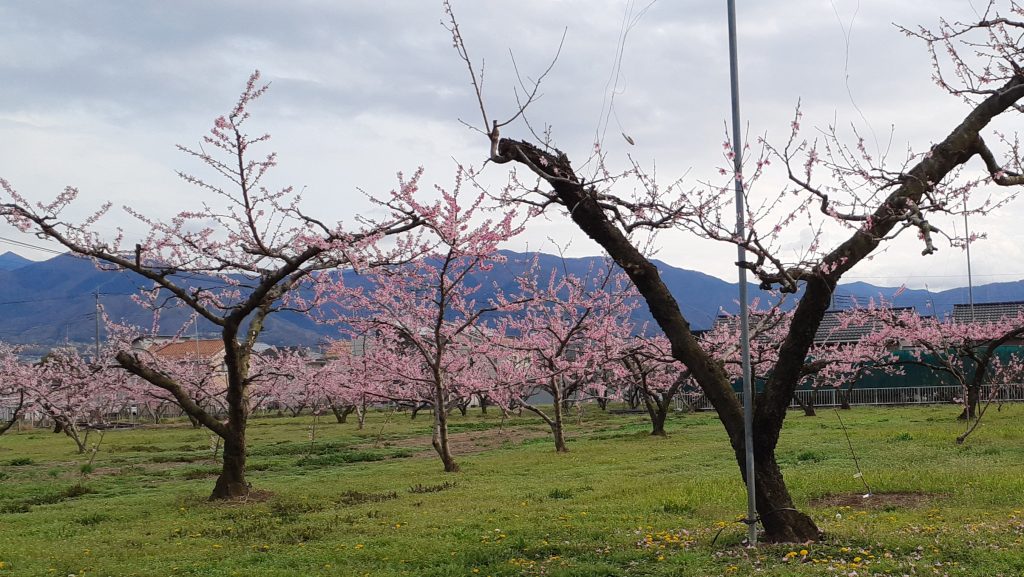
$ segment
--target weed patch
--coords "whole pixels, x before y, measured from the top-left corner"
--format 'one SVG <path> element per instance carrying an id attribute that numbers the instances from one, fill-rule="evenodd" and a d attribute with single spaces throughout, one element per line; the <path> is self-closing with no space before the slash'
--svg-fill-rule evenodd
<path id="1" fill-rule="evenodd" d="M 457 483 L 446 481 L 440 484 L 430 485 L 416 484 L 408 489 L 409 493 L 417 494 L 434 493 L 446 490 L 455 487 Z"/>

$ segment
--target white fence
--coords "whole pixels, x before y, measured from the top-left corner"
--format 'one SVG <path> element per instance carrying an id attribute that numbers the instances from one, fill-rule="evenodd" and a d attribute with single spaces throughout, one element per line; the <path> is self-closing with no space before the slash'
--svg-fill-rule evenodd
<path id="1" fill-rule="evenodd" d="M 965 391 L 961 386 L 924 386 L 922 387 L 900 387 L 853 389 L 848 391 L 843 389 L 799 390 L 794 394 L 804 403 L 811 402 L 814 407 L 828 407 L 841 406 L 845 397 L 849 405 L 905 405 L 951 403 L 964 397 Z M 981 397 L 983 403 L 990 398 L 994 402 L 1024 402 L 1024 384 L 1006 384 L 982 386 Z M 713 408 L 702 392 L 675 398 L 675 410 L 712 410 Z M 789 406 L 796 409 L 800 404 L 794 399 Z M 742 393 L 736 393 L 742 402 Z"/>

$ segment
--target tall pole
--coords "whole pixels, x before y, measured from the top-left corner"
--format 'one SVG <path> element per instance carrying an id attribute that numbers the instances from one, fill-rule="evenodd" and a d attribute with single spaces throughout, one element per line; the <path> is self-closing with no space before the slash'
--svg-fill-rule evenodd
<path id="1" fill-rule="evenodd" d="M 746 270 L 744 265 L 746 261 L 745 250 L 742 245 L 737 245 L 739 287 L 741 347 L 743 382 L 745 473 L 747 492 L 747 510 L 748 542 L 751 547 L 757 544 L 755 477 L 753 446 L 753 403 L 754 389 L 752 379 L 749 344 L 749 321 Z M 742 240 L 745 236 L 745 222 L 744 189 L 742 175 L 742 154 L 743 148 L 740 119 L 736 19 L 735 0 L 727 0 L 732 122 L 732 146 L 733 150 L 736 215 L 736 238 Z"/>
<path id="2" fill-rule="evenodd" d="M 100 361 L 100 315 L 99 292 L 96 290 L 94 294 L 95 298 L 95 333 L 94 337 L 95 353 L 94 364 L 98 364 Z"/>
<path id="3" fill-rule="evenodd" d="M 964 201 L 964 220 L 966 248 L 968 283 L 968 292 L 971 321 L 975 323 L 975 315 L 973 291 L 973 284 L 970 247 L 971 241 L 968 225 L 967 198 L 965 194 Z"/>

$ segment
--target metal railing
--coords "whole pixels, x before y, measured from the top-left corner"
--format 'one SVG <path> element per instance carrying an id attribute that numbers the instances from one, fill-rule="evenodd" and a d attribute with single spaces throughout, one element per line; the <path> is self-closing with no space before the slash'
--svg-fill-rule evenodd
<path id="1" fill-rule="evenodd" d="M 798 390 L 794 395 L 803 403 L 811 402 L 814 407 L 829 407 L 842 406 L 844 398 L 849 406 L 879 405 L 908 405 L 953 403 L 964 397 L 965 391 L 962 386 L 944 386 L 898 387 L 854 389 L 850 390 L 836 389 Z M 982 403 L 989 399 L 995 402 L 1024 402 L 1024 384 L 984 385 L 981 391 Z M 675 410 L 712 410 L 713 408 L 703 393 L 692 393 L 675 398 Z M 794 399 L 790 405 L 791 409 L 802 406 Z M 742 393 L 737 394 L 742 403 Z"/>

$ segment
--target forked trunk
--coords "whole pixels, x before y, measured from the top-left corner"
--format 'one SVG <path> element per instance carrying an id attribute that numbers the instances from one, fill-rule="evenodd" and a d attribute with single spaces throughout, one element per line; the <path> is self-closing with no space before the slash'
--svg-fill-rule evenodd
<path id="1" fill-rule="evenodd" d="M 355 409 L 355 405 L 346 405 L 340 408 L 338 405 L 332 404 L 331 409 L 336 419 L 337 423 L 342 424 L 347 423 L 347 418 Z"/>
<path id="2" fill-rule="evenodd" d="M 222 469 L 209 500 L 229 499 L 249 495 L 249 486 L 245 478 L 246 449 L 245 444 L 245 435 L 244 431 L 231 431 L 224 439 Z"/>

